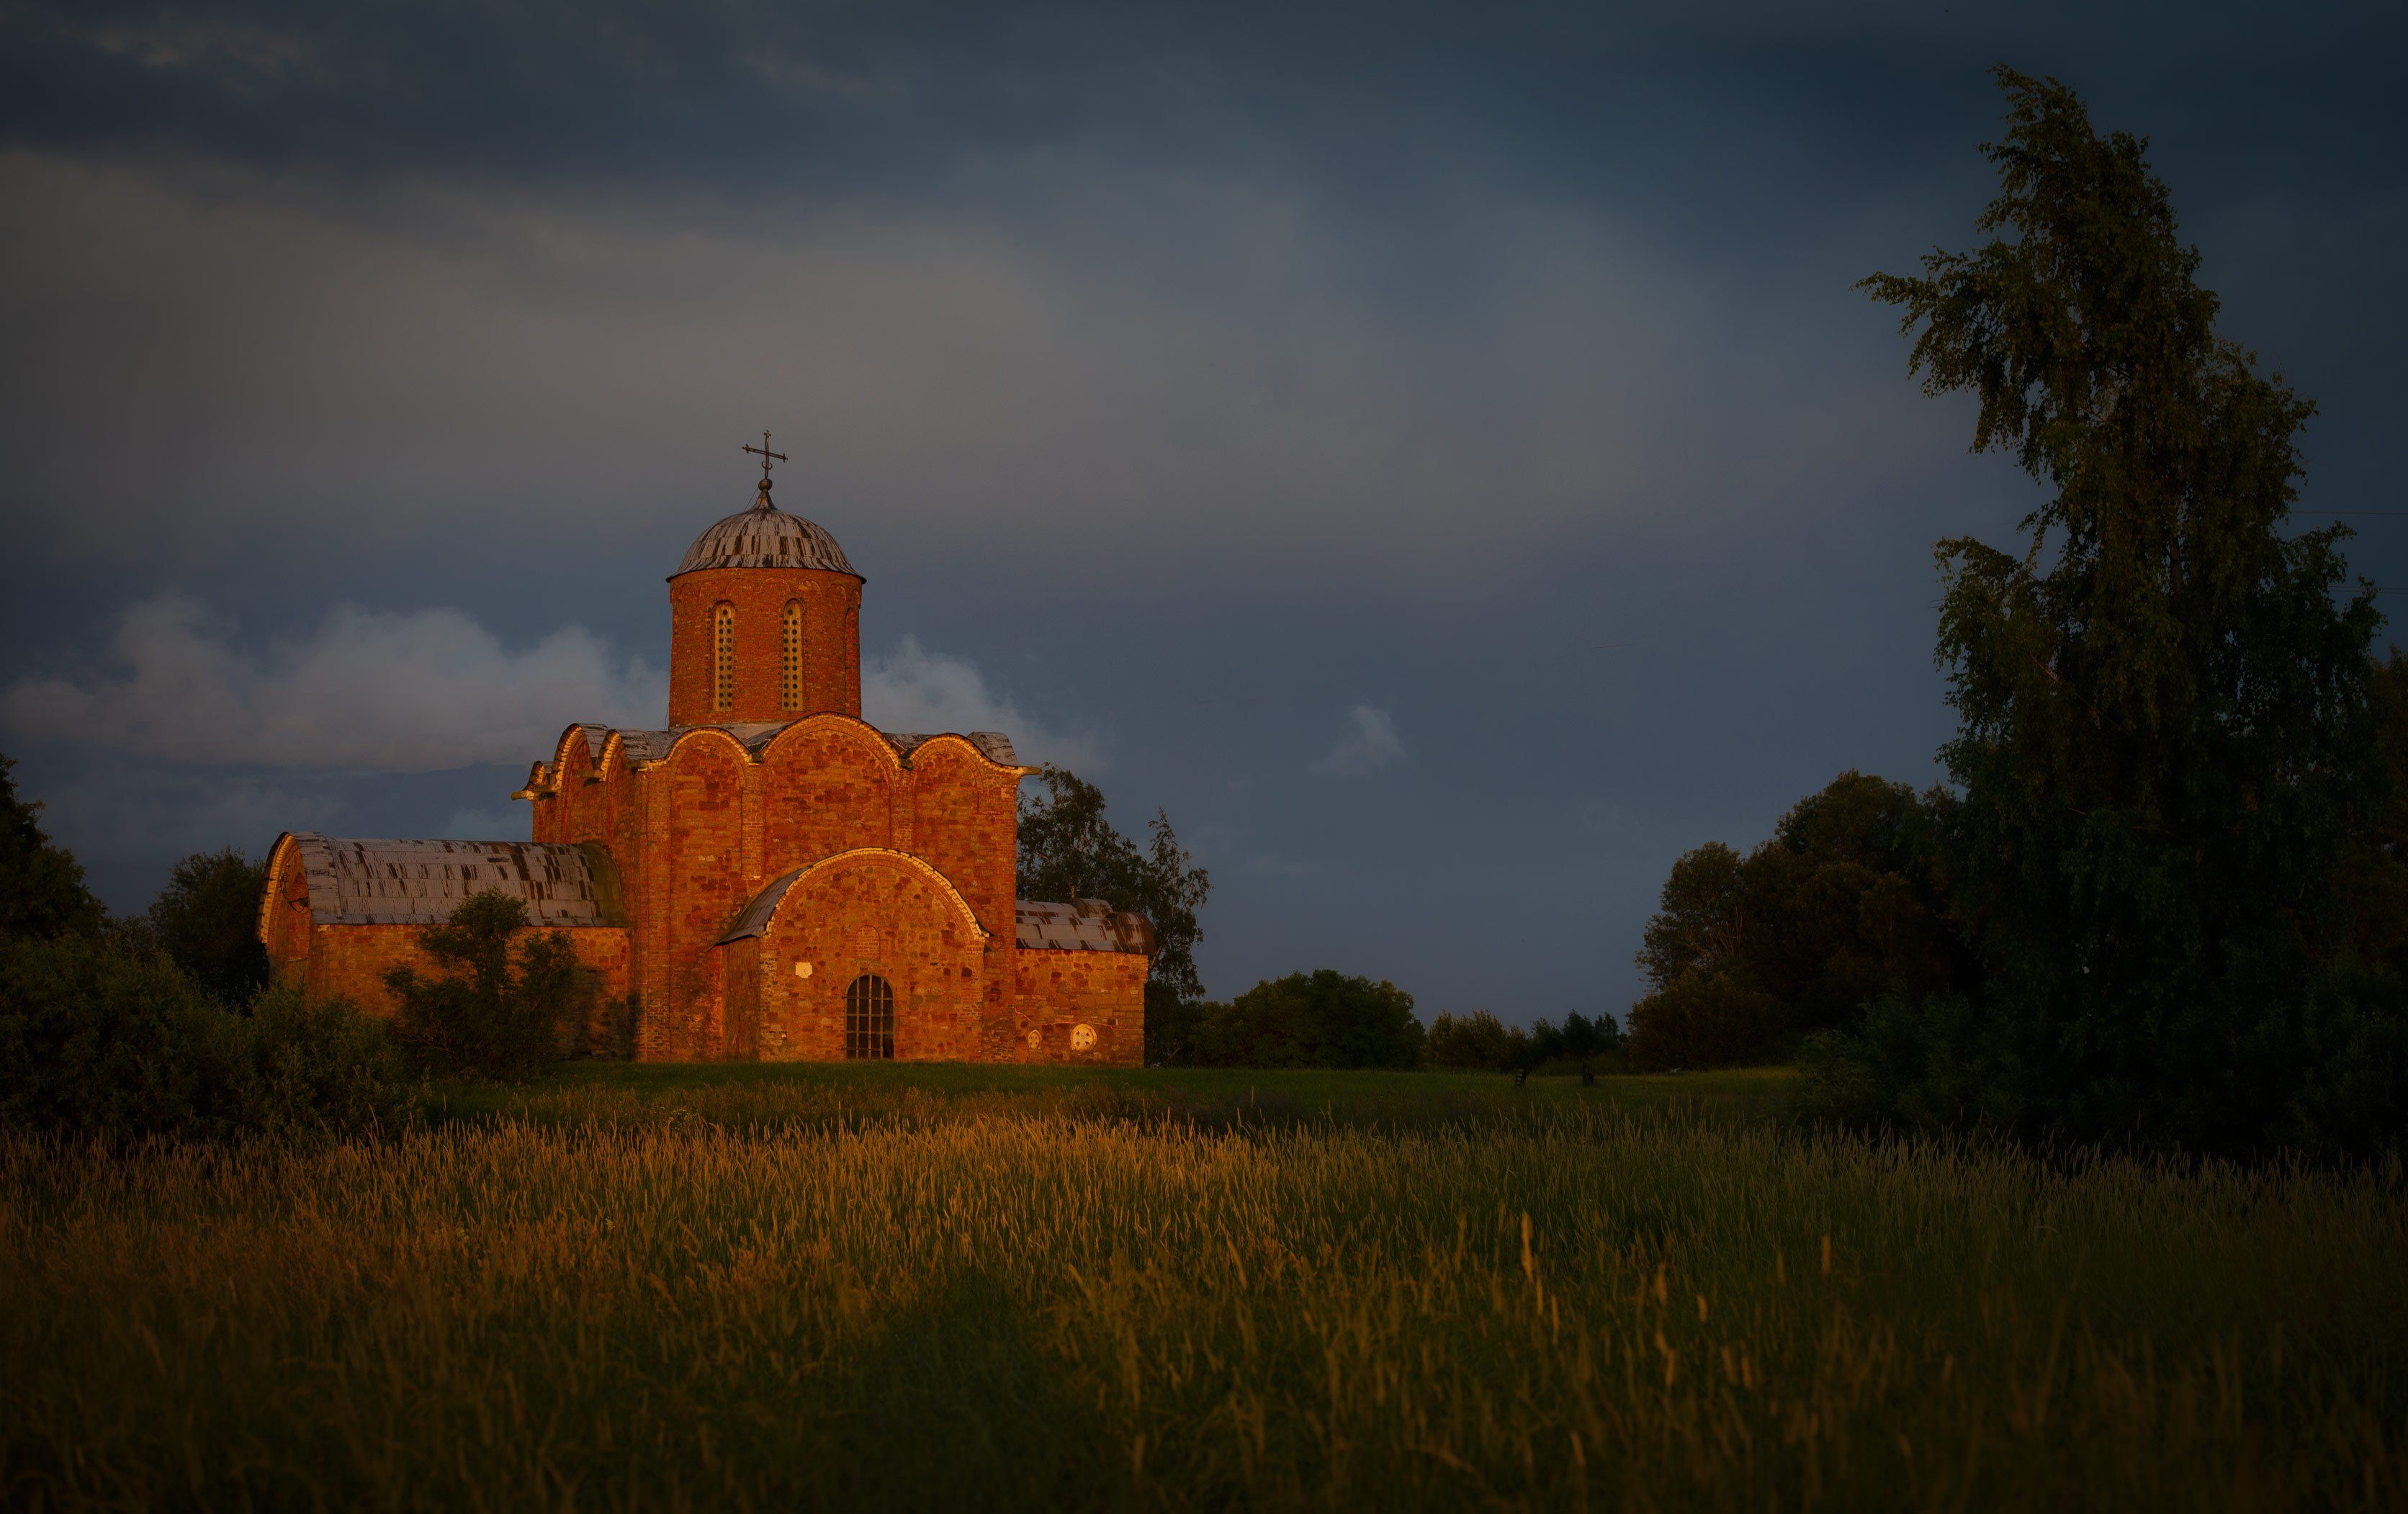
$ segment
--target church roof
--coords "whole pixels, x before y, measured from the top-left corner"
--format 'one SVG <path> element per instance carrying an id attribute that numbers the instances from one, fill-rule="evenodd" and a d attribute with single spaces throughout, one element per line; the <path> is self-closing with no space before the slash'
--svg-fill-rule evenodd
<path id="1" fill-rule="evenodd" d="M 617 873 L 602 846 L 521 842 L 443 840 L 370 840 L 329 837 L 313 832 L 292 835 L 307 879 L 311 919 L 314 924 L 430 924 L 443 922 L 462 901 L 480 892 L 497 891 L 525 902 L 528 923 L 550 926 L 623 925 Z"/>
<path id="2" fill-rule="evenodd" d="M 693 730 L 712 729 L 725 732 L 756 759 L 776 736 L 796 721 L 737 722 L 702 726 L 683 726 L 656 730 L 618 730 L 623 749 L 630 764 L 638 765 L 665 759 L 679 738 Z M 1010 736 L 1002 732 L 982 731 L 964 734 L 967 740 L 991 760 L 1002 766 L 1021 766 Z M 936 734 L 879 733 L 908 763 L 913 751 L 936 737 Z M 590 726 L 585 729 L 589 749 L 597 761 L 609 727 Z"/>
<path id="3" fill-rule="evenodd" d="M 733 567 L 796 568 L 839 572 L 859 578 L 835 538 L 817 523 L 777 510 L 771 504 L 766 479 L 752 507 L 715 521 L 695 539 L 672 577 L 702 569 Z"/>
<path id="4" fill-rule="evenodd" d="M 1152 955 L 1155 947 L 1154 931 L 1143 915 L 1112 911 L 1105 900 L 1081 899 L 1067 904 L 1016 900 L 1016 940 L 1020 948 L 1125 952 Z"/>
<path id="5" fill-rule="evenodd" d="M 967 732 L 965 738 L 994 762 L 1004 766 L 1021 765 L 1010 737 L 1004 733 L 990 731 Z M 927 734 L 879 732 L 908 759 L 917 748 L 943 733 Z"/>

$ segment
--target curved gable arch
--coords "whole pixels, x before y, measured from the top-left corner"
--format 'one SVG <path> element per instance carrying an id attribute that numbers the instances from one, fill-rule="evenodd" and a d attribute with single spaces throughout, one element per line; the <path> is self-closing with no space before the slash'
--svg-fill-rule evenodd
<path id="1" fill-rule="evenodd" d="M 1026 776 L 1039 770 L 1025 766 L 999 763 L 967 736 L 958 733 L 944 733 L 928 737 L 913 750 L 912 756 L 915 767 L 923 754 L 932 754 L 939 750 L 965 753 L 974 760 L 976 764 L 996 773 Z"/>
<path id="2" fill-rule="evenodd" d="M 286 832 L 280 834 L 271 848 L 266 877 L 256 915 L 255 933 L 263 946 L 272 946 L 270 932 L 275 905 L 294 869 L 303 866 L 298 845 L 294 833 Z"/>
<path id="3" fill-rule="evenodd" d="M 892 775 L 901 770 L 903 764 L 899 754 L 882 733 L 861 719 L 837 712 L 818 712 L 794 721 L 779 733 L 763 750 L 760 761 L 765 764 L 775 764 L 794 748 L 813 740 L 834 737 L 848 740 L 866 752 L 874 753 Z"/>
<path id="4" fill-rule="evenodd" d="M 556 745 L 551 766 L 552 774 L 558 775 L 566 772 L 572 740 L 584 741 L 585 727 L 583 723 L 572 721 L 563 732 Z M 586 742 L 591 756 L 590 742 Z"/>
<path id="5" fill-rule="evenodd" d="M 899 839 L 896 828 L 897 791 L 906 780 L 894 747 L 875 729 L 852 717 L 825 712 L 802 719 L 778 734 L 762 752 L 762 871 L 772 874 L 860 848 L 890 847 Z"/>
<path id="6" fill-rule="evenodd" d="M 749 764 L 752 759 L 740 741 L 726 731 L 713 726 L 688 728 L 674 739 L 669 749 L 658 761 L 663 765 L 676 763 L 690 742 L 712 739 L 724 744 L 740 764 Z"/>
<path id="7" fill-rule="evenodd" d="M 827 874 L 862 866 L 884 866 L 906 872 L 931 885 L 968 929 L 974 941 L 983 944 L 990 936 L 964 896 L 943 874 L 919 857 L 889 848 L 862 848 L 841 852 L 796 869 L 770 882 L 746 909 L 722 942 L 767 934 L 777 922 L 788 904 L 814 879 Z"/>

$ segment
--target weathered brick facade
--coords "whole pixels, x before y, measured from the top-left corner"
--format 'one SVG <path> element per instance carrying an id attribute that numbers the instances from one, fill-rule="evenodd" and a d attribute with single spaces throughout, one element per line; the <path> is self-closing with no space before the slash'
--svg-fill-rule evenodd
<path id="1" fill-rule="evenodd" d="M 884 734 L 860 720 L 858 620 L 862 581 L 824 530 L 769 508 L 766 485 L 753 508 L 705 531 L 672 578 L 670 726 L 654 732 L 571 724 L 517 796 L 532 801 L 534 848 L 454 863 L 418 843 L 279 842 L 260 929 L 280 971 L 321 993 L 341 993 L 381 1010 L 385 968 L 419 958 L 415 934 L 452 898 L 509 861 L 530 899 L 577 898 L 549 917 L 609 988 L 639 996 L 638 1054 L 651 1059 L 835 1059 L 868 1047 L 899 1059 L 1140 1064 L 1150 928 L 1091 905 L 1027 906 L 1015 899 L 1017 784 L 1030 772 L 995 733 L 924 736 Z M 892 1001 L 891 1036 L 847 1039 L 847 989 L 858 983 L 857 1004 Z"/>
<path id="2" fill-rule="evenodd" d="M 821 710 L 859 716 L 858 619 L 862 580 L 833 571 L 734 567 L 684 572 L 670 581 L 672 629 L 669 725 L 785 721 Z M 714 613 L 720 605 L 730 606 L 734 660 L 727 705 L 719 704 Z M 790 602 L 800 607 L 799 665 L 790 685 L 787 676 L 785 607 Z"/>

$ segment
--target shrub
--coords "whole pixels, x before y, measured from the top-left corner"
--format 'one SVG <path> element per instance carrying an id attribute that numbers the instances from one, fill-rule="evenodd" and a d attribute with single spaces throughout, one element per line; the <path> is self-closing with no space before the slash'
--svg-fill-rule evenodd
<path id="1" fill-rule="evenodd" d="M 209 1075 L 233 1064 L 228 1047 L 212 1043 L 207 1018 L 210 1007 L 187 978 L 161 954 L 92 937 L 67 936 L 52 940 L 0 938 L 0 1121 L 16 1128 L 121 1136 L 189 1132 L 214 1123 Z"/>
<path id="2" fill-rule="evenodd" d="M 354 1132 L 393 1127 L 409 1119 L 411 1100 L 396 1046 L 384 1026 L 341 998 L 310 1004 L 296 988 L 280 986 L 255 996 L 245 1018 L 235 1021 L 247 1060 L 249 1108 L 241 1128 L 277 1134 Z"/>
<path id="3" fill-rule="evenodd" d="M 441 975 L 423 978 L 408 965 L 392 969 L 384 978 L 398 1006 L 394 1030 L 411 1059 L 423 1070 L 444 1074 L 518 1078 L 567 1056 L 588 1032 L 599 990 L 594 975 L 579 964 L 567 945 L 556 936 L 525 934 L 524 903 L 494 890 L 463 900 L 445 924 L 425 929 L 420 943 Z"/>
<path id="4" fill-rule="evenodd" d="M 156 1136 L 214 1137 L 253 1133 L 285 1134 L 375 1129 L 406 1120 L 409 1105 L 389 1040 L 380 1027 L 343 1003 L 308 1007 L 293 992 L 264 993 L 245 1017 L 219 1006 L 162 953 L 137 941 L 69 936 L 53 941 L 0 940 L 0 1126 L 114 1139 Z"/>

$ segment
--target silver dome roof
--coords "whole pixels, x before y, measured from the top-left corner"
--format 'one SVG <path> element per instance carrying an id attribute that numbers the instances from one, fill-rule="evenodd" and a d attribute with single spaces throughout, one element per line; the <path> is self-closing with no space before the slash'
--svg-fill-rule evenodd
<path id="1" fill-rule="evenodd" d="M 793 568 L 835 571 L 860 578 L 833 536 L 820 525 L 774 508 L 766 486 L 750 509 L 722 519 L 698 535 L 671 577 L 703 569 L 731 567 Z"/>

